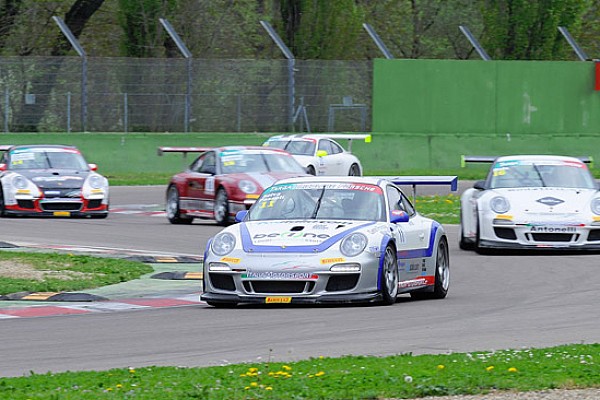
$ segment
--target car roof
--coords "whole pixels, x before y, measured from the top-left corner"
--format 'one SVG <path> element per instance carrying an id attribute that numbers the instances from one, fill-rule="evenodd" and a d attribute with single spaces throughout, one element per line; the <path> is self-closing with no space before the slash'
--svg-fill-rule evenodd
<path id="1" fill-rule="evenodd" d="M 276 184 L 306 183 L 354 183 L 369 184 L 379 186 L 381 186 L 386 180 L 379 177 L 357 176 L 309 176 L 307 177 L 302 177 L 288 178 L 277 181 Z"/>
<path id="2" fill-rule="evenodd" d="M 554 155 L 512 155 L 510 156 L 501 156 L 496 159 L 495 163 L 499 162 L 516 161 L 538 162 L 542 162 L 553 161 L 553 162 L 560 161 L 567 161 L 571 162 L 582 163 L 581 159 L 575 157 Z"/>
<path id="3" fill-rule="evenodd" d="M 49 145 L 41 144 L 25 144 L 21 145 L 15 145 L 10 148 L 11 150 L 15 149 L 30 148 L 49 148 L 62 149 L 60 148 L 69 149 L 77 149 L 75 146 L 65 145 L 47 144 Z"/>

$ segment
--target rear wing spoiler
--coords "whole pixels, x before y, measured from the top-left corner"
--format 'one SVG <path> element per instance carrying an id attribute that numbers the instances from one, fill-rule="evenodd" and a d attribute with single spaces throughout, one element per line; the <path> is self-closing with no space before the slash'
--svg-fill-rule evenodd
<path id="1" fill-rule="evenodd" d="M 386 179 L 399 186 L 412 186 L 413 203 L 416 198 L 416 186 L 437 185 L 443 185 L 450 186 L 450 190 L 454 192 L 458 190 L 458 176 L 380 176 L 376 178 Z"/>
<path id="2" fill-rule="evenodd" d="M 161 156 L 165 153 L 183 153 L 184 159 L 187 155 L 187 153 L 194 152 L 201 153 L 215 149 L 212 147 L 158 147 L 157 154 Z"/>
<path id="3" fill-rule="evenodd" d="M 467 163 L 493 163 L 499 156 L 469 156 L 461 155 L 461 167 L 465 167 Z M 584 163 L 589 164 L 591 169 L 593 166 L 593 156 L 581 156 L 579 157 L 575 157 Z"/>
<path id="4" fill-rule="evenodd" d="M 348 139 L 348 151 L 351 152 L 352 140 L 364 140 L 365 143 L 371 143 L 372 139 L 372 134 L 307 134 L 309 135 L 301 134 L 296 135 L 281 135 L 273 136 L 266 141 L 263 145 L 265 146 L 268 145 L 269 140 L 274 139 L 272 140 L 280 139 L 286 137 L 294 137 L 301 138 L 305 136 L 336 139 Z"/>

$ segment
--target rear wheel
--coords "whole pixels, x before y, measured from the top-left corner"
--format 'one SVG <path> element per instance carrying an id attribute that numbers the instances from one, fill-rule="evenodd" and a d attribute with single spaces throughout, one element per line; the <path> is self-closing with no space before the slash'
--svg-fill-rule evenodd
<path id="1" fill-rule="evenodd" d="M 449 254 L 447 242 L 445 238 L 441 238 L 437 250 L 436 258 L 434 290 L 431 292 L 412 292 L 411 297 L 415 299 L 441 299 L 446 297 L 449 288 L 450 276 Z"/>
<path id="2" fill-rule="evenodd" d="M 384 257 L 383 264 L 380 275 L 381 287 L 382 303 L 385 305 L 390 305 L 395 304 L 398 293 L 398 285 L 399 281 L 397 259 L 395 249 L 391 246 L 387 246 Z"/>
<path id="3" fill-rule="evenodd" d="M 214 217 L 217 224 L 223 226 L 228 225 L 230 220 L 229 215 L 229 206 L 228 197 L 226 192 L 224 188 L 220 188 L 217 193 L 215 198 L 214 211 Z"/>
<path id="4" fill-rule="evenodd" d="M 349 170 L 348 176 L 359 176 L 361 175 L 359 166 L 356 164 L 352 164 Z"/>
<path id="5" fill-rule="evenodd" d="M 170 223 L 175 224 L 190 224 L 193 222 L 193 218 L 181 215 L 179 203 L 179 195 L 177 187 L 174 185 L 170 185 L 167 191 L 166 208 L 167 217 Z"/>
<path id="6" fill-rule="evenodd" d="M 2 189 L 0 187 L 0 217 L 2 217 L 6 216 L 4 198 Z"/>

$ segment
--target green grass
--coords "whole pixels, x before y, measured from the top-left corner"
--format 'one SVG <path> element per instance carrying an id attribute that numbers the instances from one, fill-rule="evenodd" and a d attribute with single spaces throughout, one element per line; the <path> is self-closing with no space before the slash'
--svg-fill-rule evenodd
<path id="1" fill-rule="evenodd" d="M 418 196 L 416 200 L 415 207 L 421 215 L 434 219 L 443 224 L 460 224 L 460 196 L 451 194 L 446 196 L 434 195 L 436 196 Z"/>
<path id="2" fill-rule="evenodd" d="M 153 271 L 151 266 L 138 262 L 116 259 L 53 253 L 32 253 L 8 251 L 0 251 L 0 282 L 0 295 L 22 292 L 50 292 L 75 291 L 94 288 L 132 280 Z M 19 276 L 7 277 L 6 272 L 9 265 L 14 273 L 19 273 Z"/>
<path id="3" fill-rule="evenodd" d="M 294 363 L 265 362 L 201 368 L 161 367 L 115 369 L 102 372 L 71 372 L 12 378 L 0 378 L 0 398 L 16 400 L 25 399 L 162 399 L 332 399 L 379 399 L 486 393 L 495 390 L 510 390 L 527 391 L 558 388 L 564 389 L 600 387 L 600 344 L 587 345 L 569 345 L 538 349 L 529 349 L 414 356 L 410 354 L 382 357 L 349 356 L 338 358 L 317 357 Z"/>

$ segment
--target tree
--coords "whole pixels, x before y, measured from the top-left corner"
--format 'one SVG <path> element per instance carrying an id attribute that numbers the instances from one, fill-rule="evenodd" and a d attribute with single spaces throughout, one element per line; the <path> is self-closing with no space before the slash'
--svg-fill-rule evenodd
<path id="1" fill-rule="evenodd" d="M 485 31 L 484 46 L 494 59 L 521 60 L 539 60 L 562 59 L 567 58 L 567 45 L 557 28 L 561 25 L 574 32 L 579 30 L 580 22 L 590 7 L 590 0 L 486 0 L 486 9 L 484 13 Z"/>

